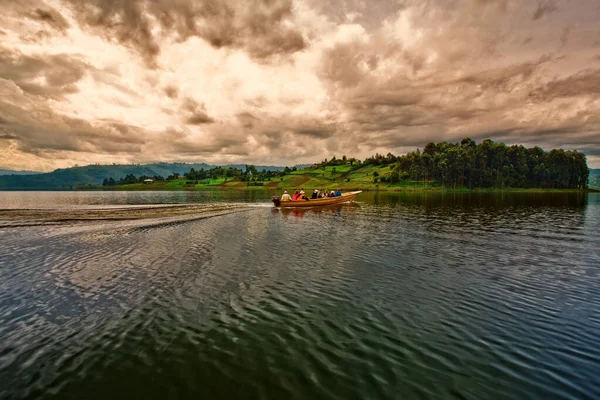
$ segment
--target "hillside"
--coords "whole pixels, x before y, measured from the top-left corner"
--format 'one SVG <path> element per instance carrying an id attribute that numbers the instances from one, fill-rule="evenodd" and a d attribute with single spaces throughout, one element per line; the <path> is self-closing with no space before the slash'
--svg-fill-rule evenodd
<path id="1" fill-rule="evenodd" d="M 377 166 L 365 165 L 352 167 L 349 163 L 344 165 L 330 166 L 324 166 L 316 168 L 307 168 L 265 180 L 247 182 L 238 177 L 234 178 L 219 177 L 200 181 L 190 181 L 185 178 L 161 182 L 154 182 L 150 184 L 139 183 L 123 185 L 119 185 L 104 189 L 115 190 L 196 190 L 227 189 L 264 189 L 291 190 L 295 188 L 314 189 L 367 189 L 375 189 L 380 187 L 380 183 L 374 182 L 374 175 L 388 175 L 391 171 L 391 166 Z M 406 180 L 393 186 L 395 188 L 423 186 L 423 182 L 415 182 Z M 428 182 L 424 185 L 430 188 L 441 187 L 436 182 Z M 386 184 L 381 184 L 381 188 L 389 186 Z"/>
<path id="2" fill-rule="evenodd" d="M 91 185 L 96 186 L 102 185 L 103 179 L 108 178 L 119 179 L 129 174 L 140 176 L 144 175 L 151 176 L 159 175 L 165 177 L 173 173 L 183 174 L 193 168 L 197 170 L 210 168 L 213 166 L 203 163 L 194 164 L 180 163 L 155 163 L 142 165 L 137 164 L 125 165 L 92 165 L 62 169 L 58 169 L 49 173 L 41 173 L 30 175 L 8 175 L 0 176 L 0 190 L 71 190 L 81 186 Z M 263 169 L 280 171 L 285 167 L 273 166 L 256 166 L 259 170 Z M 245 165 L 230 165 L 235 168 L 244 169 Z"/>
<path id="3" fill-rule="evenodd" d="M 18 170 L 12 170 L 0 169 L 0 176 L 9 175 L 26 175 L 41 174 L 41 172 L 32 171 Z"/>
<path id="4" fill-rule="evenodd" d="M 344 156 L 340 159 L 333 158 L 303 169 L 285 169 L 281 172 L 263 173 L 252 167 L 243 171 L 218 168 L 207 171 L 191 171 L 185 175 L 185 179 L 171 179 L 165 182 L 142 183 L 144 178 L 133 176 L 119 182 L 109 182 L 106 189 L 139 190 L 189 190 L 215 187 L 232 188 L 262 187 L 276 189 L 302 188 L 307 189 L 361 189 L 388 188 L 393 190 L 405 188 L 416 189 L 441 188 L 457 190 L 494 190 L 499 189 L 518 190 L 539 189 L 564 190 L 585 189 L 588 184 L 589 171 L 585 154 L 576 151 L 557 149 L 546 151 L 538 147 L 529 148 L 519 145 L 508 146 L 487 139 L 478 144 L 466 137 L 459 143 L 428 143 L 422 151 L 418 150 L 399 156 L 377 154 L 362 161 Z"/>
<path id="5" fill-rule="evenodd" d="M 546 151 L 538 147 L 528 148 L 518 145 L 509 146 L 487 139 L 478 144 L 466 137 L 459 143 L 428 143 L 422 151 L 418 149 L 401 156 L 377 154 L 362 161 L 344 156 L 340 159 L 333 158 L 305 168 L 243 165 L 212 166 L 207 164 L 168 163 L 117 165 L 92 165 L 61 169 L 46 174 L 0 176 L 0 190 L 69 190 L 79 188 L 97 188 L 129 190 L 185 190 L 215 187 L 228 188 L 264 187 L 276 189 L 287 188 L 334 188 L 353 189 L 420 187 L 441 187 L 462 190 L 485 189 L 584 189 L 588 183 L 593 187 L 600 187 L 600 170 L 588 170 L 586 156 L 576 151 L 557 149 Z M 147 178 L 154 178 L 156 182 L 144 185 L 142 181 Z M 173 173 L 185 175 L 185 179 L 173 179 Z"/>
<path id="6" fill-rule="evenodd" d="M 590 169 L 589 182 L 589 186 L 593 188 L 597 188 L 600 189 L 600 169 Z"/>
<path id="7" fill-rule="evenodd" d="M 294 171 L 279 177 L 274 177 L 269 180 L 250 182 L 243 181 L 239 178 L 224 178 L 208 179 L 194 183 L 184 178 L 170 181 L 156 182 L 149 184 L 139 183 L 124 185 L 119 185 L 103 189 L 112 190 L 217 190 L 237 189 L 248 190 L 270 190 L 277 191 L 303 189 L 309 192 L 315 189 L 324 190 L 341 189 L 342 191 L 357 190 L 398 190 L 403 191 L 440 190 L 444 187 L 439 182 L 432 180 L 415 180 L 408 178 L 391 184 L 387 179 L 393 172 L 394 165 L 368 165 L 352 166 L 348 163 L 344 165 L 330 166 L 323 166 Z M 506 187 L 505 190 L 539 190 L 539 188 L 510 188 Z M 496 190 L 499 188 L 482 188 L 482 190 Z M 454 190 L 470 190 L 462 187 Z M 376 183 L 375 176 L 379 178 Z M 384 182 L 380 181 L 383 176 Z"/>

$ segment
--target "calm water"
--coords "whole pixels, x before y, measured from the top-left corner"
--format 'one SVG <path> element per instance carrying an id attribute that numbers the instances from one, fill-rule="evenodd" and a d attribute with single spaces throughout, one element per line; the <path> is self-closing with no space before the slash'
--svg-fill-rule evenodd
<path id="1" fill-rule="evenodd" d="M 278 211 L 265 202 L 266 193 L 154 192 L 149 193 L 89 192 L 0 193 L 0 209 L 29 208 L 88 208 L 140 204 L 245 202 L 244 211 L 201 220 L 166 224 L 151 220 L 136 222 L 98 222 L 0 229 L 0 398 L 108 399 L 112 398 L 351 399 L 449 398 L 494 399 L 600 398 L 600 195 L 414 195 L 363 193 L 354 204 L 318 210 Z"/>

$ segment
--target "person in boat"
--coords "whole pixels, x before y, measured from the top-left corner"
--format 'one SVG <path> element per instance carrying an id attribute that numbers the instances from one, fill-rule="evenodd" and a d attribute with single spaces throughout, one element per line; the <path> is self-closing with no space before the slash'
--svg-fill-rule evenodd
<path id="1" fill-rule="evenodd" d="M 336 197 L 342 196 L 342 193 L 340 189 L 337 189 L 335 192 Z"/>
<path id="2" fill-rule="evenodd" d="M 311 199 L 317 199 L 319 194 L 319 192 L 316 188 L 313 192 L 313 193 L 311 197 Z"/>
<path id="3" fill-rule="evenodd" d="M 329 197 L 336 197 L 336 194 L 334 190 L 332 190 L 329 195 Z"/>
<path id="4" fill-rule="evenodd" d="M 294 195 L 293 193 L 292 200 L 294 201 L 298 199 L 299 194 L 300 194 L 298 190 L 295 190 Z"/>
<path id="5" fill-rule="evenodd" d="M 302 190 L 301 190 L 296 200 L 309 200 L 309 198 L 304 194 L 306 193 Z"/>
<path id="6" fill-rule="evenodd" d="M 320 198 L 324 198 L 325 197 L 324 195 L 324 191 L 320 191 L 319 190 L 318 195 L 319 200 Z"/>
<path id="7" fill-rule="evenodd" d="M 283 195 L 281 197 L 280 201 L 291 201 L 292 199 L 292 198 L 288 193 L 287 191 L 284 191 Z"/>

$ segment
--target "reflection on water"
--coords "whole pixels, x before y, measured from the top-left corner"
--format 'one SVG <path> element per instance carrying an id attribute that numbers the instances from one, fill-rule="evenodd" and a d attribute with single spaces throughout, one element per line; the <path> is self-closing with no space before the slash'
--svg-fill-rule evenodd
<path id="1" fill-rule="evenodd" d="M 356 211 L 359 206 L 357 203 L 347 203 L 343 204 L 306 208 L 273 208 L 273 213 L 275 214 L 280 213 L 285 218 L 292 216 L 293 217 L 302 218 L 306 215 L 317 216 L 334 216 L 332 215 L 340 216 L 344 213 L 351 213 Z"/>
<path id="2" fill-rule="evenodd" d="M 364 192 L 355 203 L 311 209 L 275 209 L 268 204 L 271 196 L 252 191 L 244 211 L 181 223 L 144 222 L 134 225 L 119 221 L 100 225 L 7 228 L 0 231 L 0 398 L 285 398 L 561 398 L 600 398 L 600 238 L 600 195 L 435 195 Z M 244 200 L 238 192 L 229 200 L 224 193 L 194 199 L 198 202 L 237 203 Z M 43 203 L 73 207 L 73 198 L 47 195 Z M 178 193 L 158 195 L 163 203 L 190 203 Z M 103 205 L 125 204 L 133 199 L 125 192 L 122 198 L 103 198 Z M 21 193 L 23 208 L 40 201 Z M 99 204 L 98 197 L 91 196 L 77 207 Z M 138 201 L 147 205 L 154 194 L 139 197 Z"/>
<path id="3" fill-rule="evenodd" d="M 28 192 L 0 192 L 0 209 L 41 209 L 54 208 L 58 206 L 65 208 L 79 207 L 84 208 L 95 208 L 99 206 L 153 205 L 158 204 L 220 203 L 225 202 L 264 202 L 268 197 L 267 191 L 255 190 L 238 190 L 220 191 L 100 191 Z"/>

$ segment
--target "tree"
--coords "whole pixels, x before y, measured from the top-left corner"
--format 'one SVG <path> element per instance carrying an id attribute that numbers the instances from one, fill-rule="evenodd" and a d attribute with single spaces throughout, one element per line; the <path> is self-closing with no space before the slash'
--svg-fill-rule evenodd
<path id="1" fill-rule="evenodd" d="M 102 185 L 104 186 L 108 186 L 109 184 L 109 182 L 107 178 L 104 178 Z"/>
<path id="2" fill-rule="evenodd" d="M 388 179 L 390 183 L 394 184 L 399 182 L 400 180 L 400 169 L 399 164 L 397 164 L 393 167 Z"/>

